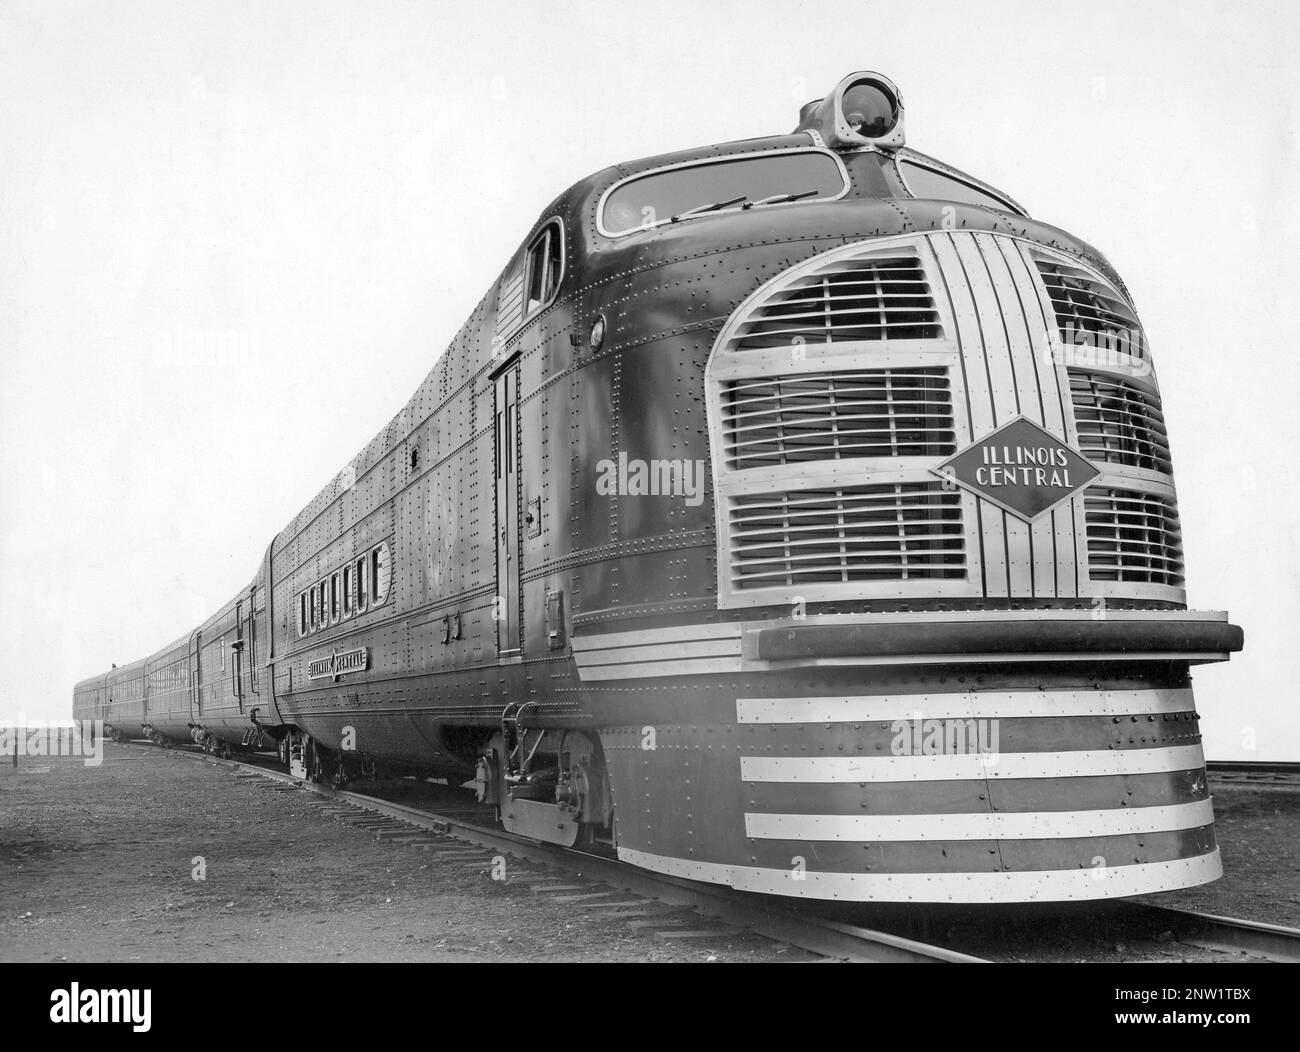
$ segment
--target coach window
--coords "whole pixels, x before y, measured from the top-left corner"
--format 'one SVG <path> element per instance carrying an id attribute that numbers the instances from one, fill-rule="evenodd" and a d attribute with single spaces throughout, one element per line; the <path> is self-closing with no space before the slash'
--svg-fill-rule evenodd
<path id="1" fill-rule="evenodd" d="M 298 611 L 298 635 L 301 637 L 307 634 L 308 628 L 306 593 L 301 593 L 299 598 Z"/>
<path id="2" fill-rule="evenodd" d="M 318 586 L 318 590 L 320 594 L 321 616 L 320 623 L 322 628 L 328 627 L 330 622 L 329 609 L 328 579 L 321 581 Z"/>
<path id="3" fill-rule="evenodd" d="M 550 301 L 558 286 L 563 265 L 561 224 L 557 221 L 550 222 L 529 247 L 527 259 L 527 286 L 528 292 L 525 314 L 530 314 Z"/>
<path id="4" fill-rule="evenodd" d="M 357 609 L 358 613 L 365 611 L 369 603 L 368 588 L 368 555 L 356 560 L 355 567 L 357 587 Z"/>
<path id="5" fill-rule="evenodd" d="M 353 604 L 352 595 L 352 572 L 351 563 L 342 570 L 342 598 L 343 618 L 351 617 Z"/>
<path id="6" fill-rule="evenodd" d="M 382 543 L 371 552 L 371 574 L 374 603 L 377 607 L 385 602 L 390 589 L 391 573 L 391 563 L 389 549 L 387 543 Z"/>
<path id="7" fill-rule="evenodd" d="M 335 572 L 332 576 L 330 582 L 331 624 L 337 623 L 340 619 L 341 608 L 340 583 L 340 572 Z"/>
<path id="8" fill-rule="evenodd" d="M 320 615 L 318 589 L 314 586 L 309 590 L 310 600 L 310 626 L 312 632 L 316 631 L 319 625 Z"/>

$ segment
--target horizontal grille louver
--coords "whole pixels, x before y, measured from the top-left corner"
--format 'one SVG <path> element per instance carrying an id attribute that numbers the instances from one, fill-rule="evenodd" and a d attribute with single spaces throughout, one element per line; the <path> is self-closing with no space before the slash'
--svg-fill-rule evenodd
<path id="1" fill-rule="evenodd" d="M 935 483 L 898 483 L 744 495 L 734 498 L 729 510 L 730 570 L 734 587 L 741 590 L 823 583 L 886 581 L 966 577 L 966 569 L 960 495 Z"/>
<path id="2" fill-rule="evenodd" d="M 523 318 L 523 270 L 519 270 L 502 281 L 499 292 L 496 322 L 494 333 L 497 340 L 504 339 L 517 325 Z"/>
<path id="3" fill-rule="evenodd" d="M 780 464 L 859 457 L 946 456 L 956 451 L 950 384 L 944 367 L 855 371 L 728 381 L 723 387 L 723 424 L 729 466 L 739 469 Z"/>
<path id="4" fill-rule="evenodd" d="M 1136 490 L 1092 488 L 1084 495 L 1090 578 L 1095 581 L 1153 584 L 1181 587 L 1184 581 L 1180 531 L 1176 506 L 1172 499 Z"/>
<path id="5" fill-rule="evenodd" d="M 1068 345 L 1098 346 L 1115 349 L 1139 357 L 1144 356 L 1144 339 L 1140 324 L 1132 309 L 1121 295 L 1091 273 L 1067 263 L 1037 256 L 1036 263 L 1052 303 L 1062 340 Z"/>
<path id="6" fill-rule="evenodd" d="M 812 343 L 936 339 L 942 336 L 939 318 L 921 262 L 915 255 L 837 261 L 834 268 L 808 275 L 762 304 L 739 327 L 733 346 L 735 350 L 749 350 Z"/>
<path id="7" fill-rule="evenodd" d="M 1158 398 L 1135 385 L 1111 376 L 1070 368 L 1069 379 L 1078 433 L 1078 448 L 1093 461 L 1150 469 L 1168 474 L 1172 471 L 1167 433 Z"/>

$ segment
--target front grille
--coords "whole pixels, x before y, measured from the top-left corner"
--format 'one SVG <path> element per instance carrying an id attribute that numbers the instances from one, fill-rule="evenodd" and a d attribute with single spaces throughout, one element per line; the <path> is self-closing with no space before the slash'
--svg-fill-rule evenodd
<path id="1" fill-rule="evenodd" d="M 729 466 L 739 469 L 780 464 L 859 457 L 946 456 L 956 451 L 950 384 L 945 367 L 865 370 L 727 381 L 723 386 L 723 425 Z"/>
<path id="2" fill-rule="evenodd" d="M 1100 279 L 1083 269 L 1053 258 L 1036 255 L 1035 261 L 1052 303 L 1062 340 L 1068 345 L 1102 346 L 1140 357 L 1144 354 L 1144 337 L 1136 315 L 1123 297 Z"/>
<path id="3" fill-rule="evenodd" d="M 1092 488 L 1084 495 L 1090 579 L 1096 581 L 1154 584 L 1181 587 L 1184 581 L 1180 531 L 1176 505 L 1172 499 L 1141 491 L 1126 489 Z"/>
<path id="4" fill-rule="evenodd" d="M 732 349 L 741 351 L 813 343 L 936 339 L 942 336 L 939 318 L 921 262 L 914 254 L 839 260 L 826 269 L 808 274 L 769 299 L 749 315 L 737 331 Z"/>
<path id="5" fill-rule="evenodd" d="M 939 483 L 922 482 L 843 487 L 735 496 L 729 508 L 730 570 L 733 588 L 740 590 L 824 583 L 891 581 L 966 577 L 966 567 L 960 494 L 944 490 Z"/>
<path id="6" fill-rule="evenodd" d="M 1119 378 L 1078 369 L 1069 369 L 1069 377 L 1080 451 L 1094 461 L 1149 469 L 1169 474 L 1172 470 L 1167 434 L 1159 400 L 1155 395 Z"/>

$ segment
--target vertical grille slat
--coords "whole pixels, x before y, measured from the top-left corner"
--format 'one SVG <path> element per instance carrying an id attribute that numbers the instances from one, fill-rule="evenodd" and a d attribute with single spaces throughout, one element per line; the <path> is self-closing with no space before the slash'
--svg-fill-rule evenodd
<path id="1" fill-rule="evenodd" d="M 1173 473 L 1166 428 L 1158 397 L 1131 383 L 1113 376 L 1071 368 L 1068 372 L 1077 428 L 1079 449 L 1093 461 L 1148 469 L 1168 474 Z"/>
<path id="2" fill-rule="evenodd" d="M 1092 273 L 1062 260 L 1035 252 L 1034 259 L 1053 306 L 1061 338 L 1067 346 L 1083 345 L 1110 348 L 1141 358 L 1146 356 L 1145 336 L 1135 313 L 1124 297 Z"/>
<path id="3" fill-rule="evenodd" d="M 1090 579 L 1094 581 L 1164 585 L 1182 588 L 1184 581 L 1181 536 L 1176 503 L 1173 499 L 1139 490 L 1094 487 L 1085 494 L 1085 511 Z"/>

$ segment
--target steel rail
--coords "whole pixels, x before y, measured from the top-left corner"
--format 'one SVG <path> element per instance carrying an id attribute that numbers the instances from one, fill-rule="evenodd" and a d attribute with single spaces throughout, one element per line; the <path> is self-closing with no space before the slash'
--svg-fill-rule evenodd
<path id="1" fill-rule="evenodd" d="M 1247 785 L 1260 788 L 1277 788 L 1292 789 L 1300 786 L 1300 763 L 1279 761 L 1207 761 L 1207 772 L 1214 781 L 1224 785 Z"/>
<path id="2" fill-rule="evenodd" d="M 1125 902 L 1120 905 L 1136 916 L 1144 916 L 1168 925 L 1182 942 L 1206 948 L 1228 951 L 1243 951 L 1278 962 L 1291 963 L 1300 962 L 1300 929 L 1211 914 L 1179 907 L 1162 906 L 1145 903 Z"/>

